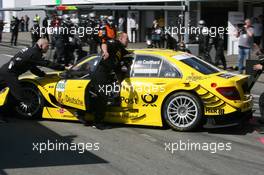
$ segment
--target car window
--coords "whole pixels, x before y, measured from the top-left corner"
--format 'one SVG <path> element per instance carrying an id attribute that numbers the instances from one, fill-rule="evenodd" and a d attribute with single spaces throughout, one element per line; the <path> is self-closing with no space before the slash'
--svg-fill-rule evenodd
<path id="1" fill-rule="evenodd" d="M 160 58 L 152 56 L 144 55 L 137 55 L 136 58 L 133 68 L 131 76 L 134 77 L 159 77 L 160 66 L 161 66 L 162 61 Z"/>
<path id="2" fill-rule="evenodd" d="M 95 70 L 97 66 L 101 59 L 101 57 L 99 56 L 93 56 L 95 57 L 91 59 L 85 62 L 85 61 L 78 64 L 72 67 L 71 72 L 76 76 L 78 76 L 75 78 L 80 78 L 82 77 L 89 78 L 90 76 Z"/>
<path id="3" fill-rule="evenodd" d="M 176 58 L 184 63 L 189 66 L 193 68 L 203 74 L 207 75 L 216 73 L 220 72 L 220 70 L 214 66 L 200 59 L 201 58 L 194 57 L 187 55 L 182 55 L 181 56 L 177 56 L 173 57 Z"/>
<path id="4" fill-rule="evenodd" d="M 120 76 L 126 77 L 124 78 L 130 77 L 133 63 L 134 59 L 134 55 L 132 54 L 131 54 L 124 56 L 124 58 L 122 60 L 121 65 L 121 69 L 124 70 L 123 68 L 127 69 L 125 70 L 127 71 L 121 71 L 122 75 Z"/>
<path id="5" fill-rule="evenodd" d="M 164 78 L 180 78 L 181 76 L 180 72 L 175 68 L 177 67 L 175 67 L 168 62 L 164 60 L 162 64 L 159 77 Z"/>
<path id="6" fill-rule="evenodd" d="M 100 56 L 96 56 L 90 60 L 85 62 L 81 64 L 77 64 L 76 66 L 73 66 L 72 70 L 79 71 L 89 71 L 93 72 L 96 66 L 100 60 L 101 58 Z"/>

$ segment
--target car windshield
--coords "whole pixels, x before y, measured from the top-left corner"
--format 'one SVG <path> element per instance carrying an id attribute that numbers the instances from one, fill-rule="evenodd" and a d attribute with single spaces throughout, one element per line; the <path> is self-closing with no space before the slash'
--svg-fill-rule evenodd
<path id="1" fill-rule="evenodd" d="M 93 72 L 96 66 L 99 62 L 101 58 L 100 56 L 94 56 L 90 57 L 90 59 L 84 59 L 76 64 L 71 68 L 71 70 L 78 71 L 82 71 Z"/>
<path id="2" fill-rule="evenodd" d="M 179 60 L 189 66 L 193 68 L 203 74 L 207 75 L 216 73 L 220 72 L 220 69 L 219 69 L 212 65 L 206 62 L 201 59 L 194 56 L 187 54 L 189 55 L 185 55 L 175 56 L 173 57 Z"/>

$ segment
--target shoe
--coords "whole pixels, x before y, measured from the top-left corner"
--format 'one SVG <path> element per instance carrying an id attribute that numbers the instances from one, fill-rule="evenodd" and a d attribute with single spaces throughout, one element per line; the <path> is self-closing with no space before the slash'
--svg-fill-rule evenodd
<path id="1" fill-rule="evenodd" d="M 82 124 L 87 125 L 87 122 L 84 117 L 85 117 L 85 113 L 82 111 L 75 111 L 74 114 L 77 118 Z"/>
<path id="2" fill-rule="evenodd" d="M 103 123 L 97 123 L 93 125 L 92 128 L 95 128 L 99 130 L 111 129 L 111 127 L 110 126 Z"/>
<path id="3" fill-rule="evenodd" d="M 7 123 L 7 122 L 0 114 L 0 124 Z"/>
<path id="4" fill-rule="evenodd" d="M 258 123 L 263 124 L 264 124 L 264 119 L 263 118 L 259 118 L 261 119 L 258 119 Z"/>

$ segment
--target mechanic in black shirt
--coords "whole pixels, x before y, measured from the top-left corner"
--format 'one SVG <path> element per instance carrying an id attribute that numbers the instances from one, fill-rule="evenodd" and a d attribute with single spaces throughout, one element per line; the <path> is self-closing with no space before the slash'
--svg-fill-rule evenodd
<path id="1" fill-rule="evenodd" d="M 262 93 L 259 98 L 259 107 L 261 116 L 258 121 L 259 123 L 264 124 L 264 93 Z M 261 74 L 264 70 L 264 61 L 262 61 L 258 64 L 254 65 L 253 69 L 256 71 L 257 71 Z"/>
<path id="2" fill-rule="evenodd" d="M 19 76 L 24 73 L 28 71 L 30 71 L 34 74 L 38 76 L 43 77 L 45 76 L 45 72 L 41 71 L 37 66 L 47 67 L 53 69 L 57 70 L 61 70 L 61 71 L 65 69 L 65 67 L 51 62 L 43 59 L 42 54 L 47 52 L 49 47 L 48 42 L 46 39 L 39 39 L 36 44 L 32 47 L 23 49 L 17 53 L 14 57 L 12 57 L 10 61 L 3 65 L 0 69 L 0 83 L 2 83 L 9 88 L 12 95 L 16 99 L 18 103 L 23 101 L 23 96 L 22 87 L 18 79 Z"/>
<path id="3" fill-rule="evenodd" d="M 98 129 L 104 129 L 104 123 L 103 125 L 102 121 L 104 118 L 105 114 L 105 110 L 107 106 L 108 96 L 106 93 L 106 89 L 101 87 L 107 87 L 105 86 L 113 83 L 113 82 L 109 82 L 109 79 L 111 81 L 111 73 L 115 71 L 115 74 L 119 74 L 121 70 L 121 63 L 124 56 L 129 53 L 126 49 L 126 48 L 128 44 L 128 35 L 122 32 L 118 34 L 117 40 L 114 39 L 108 40 L 102 44 L 101 49 L 102 47 L 102 60 L 101 60 L 92 77 L 91 81 L 89 85 L 89 92 L 93 94 L 96 96 L 90 104 L 90 108 L 95 110 L 94 111 L 95 123 L 95 127 Z M 85 116 L 83 116 L 77 115 L 81 122 L 85 121 L 83 117 Z"/>

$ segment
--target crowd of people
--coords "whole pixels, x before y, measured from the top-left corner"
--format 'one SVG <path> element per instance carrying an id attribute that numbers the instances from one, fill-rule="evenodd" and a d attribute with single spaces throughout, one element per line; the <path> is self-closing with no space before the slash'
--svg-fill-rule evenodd
<path id="1" fill-rule="evenodd" d="M 27 32 L 31 31 L 29 29 L 29 25 L 30 19 L 28 15 L 24 15 L 26 16 L 22 16 L 20 19 L 17 17 L 13 16 L 10 24 L 10 30 L 12 34 L 11 39 L 11 45 L 17 46 L 15 45 L 17 45 L 17 41 L 19 32 Z M 38 25 L 40 22 L 40 17 L 37 13 L 34 18 L 33 21 L 37 21 Z"/>

